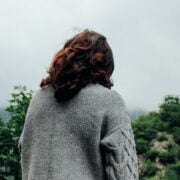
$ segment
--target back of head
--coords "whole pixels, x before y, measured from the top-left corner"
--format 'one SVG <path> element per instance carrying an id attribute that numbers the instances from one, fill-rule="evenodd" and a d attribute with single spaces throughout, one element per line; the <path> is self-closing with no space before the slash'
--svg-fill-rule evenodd
<path id="1" fill-rule="evenodd" d="M 66 101 L 70 99 L 76 95 L 83 87 L 90 83 L 98 83 L 110 89 L 114 85 L 110 78 L 113 72 L 114 68 L 114 63 L 112 50 L 107 42 L 106 37 L 99 33 L 85 29 L 84 31 L 77 34 L 65 42 L 64 47 L 57 52 L 54 57 L 47 72 L 49 76 L 41 80 L 40 87 L 50 84 L 55 88 L 54 96 L 57 102 Z"/>

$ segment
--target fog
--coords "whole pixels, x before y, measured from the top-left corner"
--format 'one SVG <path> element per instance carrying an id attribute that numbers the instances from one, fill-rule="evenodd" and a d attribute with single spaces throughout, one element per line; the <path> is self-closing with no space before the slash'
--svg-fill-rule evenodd
<path id="1" fill-rule="evenodd" d="M 33 90 L 37 89 L 42 78 L 46 76 L 46 70 L 50 63 L 54 55 L 63 45 L 68 38 L 86 28 L 99 32 L 105 35 L 113 51 L 115 66 L 113 75 L 114 87 L 124 98 L 129 108 L 140 108 L 150 110 L 156 110 L 162 101 L 164 96 L 169 94 L 176 95 L 180 95 L 180 34 L 179 36 L 180 28 L 180 1 L 176 0 L 156 0 L 146 1 L 140 0 L 136 1 L 132 0 L 114 0 L 110 1 L 106 0 L 78 0 L 74 1 L 66 0 L 33 0 L 29 1 L 25 0 L 8 0 L 4 1 L 0 1 L 0 65 L 0 106 L 6 106 L 13 90 L 13 86 L 18 85 L 24 85 Z"/>

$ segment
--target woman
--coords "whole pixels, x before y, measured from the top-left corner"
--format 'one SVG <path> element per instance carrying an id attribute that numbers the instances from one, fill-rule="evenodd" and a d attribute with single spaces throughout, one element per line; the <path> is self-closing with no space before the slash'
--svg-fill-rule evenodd
<path id="1" fill-rule="evenodd" d="M 111 78 L 114 68 L 114 64 L 112 50 L 108 44 L 105 36 L 96 32 L 86 29 L 82 32 L 77 34 L 66 42 L 64 46 L 55 56 L 48 70 L 48 76 L 41 81 L 39 89 L 35 91 L 29 105 L 22 133 L 21 134 L 18 145 L 21 156 L 22 180 L 122 180 L 139 180 L 138 169 L 138 163 L 136 151 L 136 146 L 129 116 L 125 102 L 121 95 L 115 90 L 110 89 L 113 85 Z"/>

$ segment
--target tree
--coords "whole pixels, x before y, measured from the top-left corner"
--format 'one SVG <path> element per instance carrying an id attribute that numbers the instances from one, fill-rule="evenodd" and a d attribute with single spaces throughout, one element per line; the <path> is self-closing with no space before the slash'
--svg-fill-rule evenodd
<path id="1" fill-rule="evenodd" d="M 4 109 L 10 113 L 10 118 L 7 123 L 2 123 L 0 120 L 0 178 L 1 180 L 5 180 L 11 178 L 15 179 L 16 180 L 21 180 L 20 156 L 20 155 L 18 147 L 18 141 L 23 128 L 25 118 L 30 101 L 32 97 L 33 91 L 31 90 L 27 93 L 27 88 L 24 86 L 15 86 L 14 89 L 18 91 L 12 94 L 11 93 L 12 97 L 9 101 L 10 105 Z"/>
<path id="2" fill-rule="evenodd" d="M 175 179 L 180 179 L 179 169 L 180 147 L 180 103 L 179 98 L 180 97 L 176 96 L 166 95 L 163 102 L 159 107 L 159 112 L 149 112 L 149 114 L 141 116 L 136 120 L 132 122 L 132 126 L 134 133 L 135 137 L 136 145 L 140 167 L 140 180 L 150 180 L 161 179 L 168 180 L 172 179 L 177 180 Z"/>
<path id="3" fill-rule="evenodd" d="M 172 129 L 170 128 L 179 127 L 180 125 L 180 101 L 178 96 L 172 96 L 168 95 L 170 96 L 165 96 L 165 98 L 163 104 L 160 105 L 159 116 L 160 114 L 160 119 L 165 122 L 168 122 L 169 124 L 170 130 Z"/>

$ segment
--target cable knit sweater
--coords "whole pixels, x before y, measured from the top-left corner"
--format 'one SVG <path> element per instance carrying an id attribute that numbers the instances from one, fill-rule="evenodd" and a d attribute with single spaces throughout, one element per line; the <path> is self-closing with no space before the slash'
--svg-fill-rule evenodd
<path id="1" fill-rule="evenodd" d="M 18 146 L 21 157 L 22 180 L 139 180 L 138 167 L 138 161 L 136 151 L 136 145 L 134 140 L 134 136 L 131 125 L 130 118 L 125 102 L 121 95 L 115 90 L 109 89 L 99 84 L 90 83 L 84 88 L 74 97 L 70 101 L 59 103 L 56 102 L 53 96 L 54 88 L 50 85 L 48 85 L 35 91 L 29 105 L 23 129 L 19 139 Z"/>

